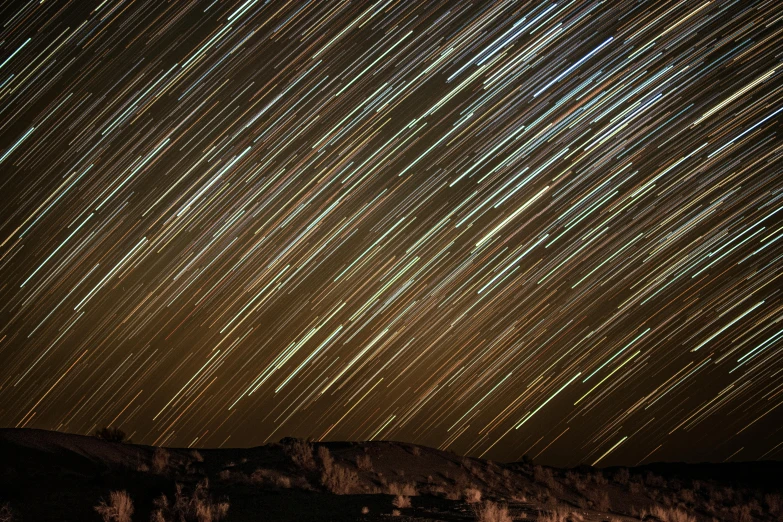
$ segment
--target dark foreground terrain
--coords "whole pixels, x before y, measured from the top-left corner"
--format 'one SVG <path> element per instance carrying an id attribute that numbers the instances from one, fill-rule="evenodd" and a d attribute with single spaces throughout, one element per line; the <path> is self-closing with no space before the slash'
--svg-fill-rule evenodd
<path id="1" fill-rule="evenodd" d="M 286 521 L 421 520 L 505 522 L 512 520 L 572 521 L 659 520 L 665 522 L 783 520 L 783 464 L 776 462 L 713 464 L 657 464 L 634 468 L 582 468 L 562 470 L 522 463 L 501 464 L 409 444 L 392 442 L 314 443 L 291 439 L 256 448 L 207 450 L 163 449 L 46 431 L 0 429 L 0 521 L 128 521 L 118 515 L 133 502 L 132 521 Z M 94 509 L 104 500 L 103 516 Z M 128 496 L 111 495 L 124 490 Z"/>

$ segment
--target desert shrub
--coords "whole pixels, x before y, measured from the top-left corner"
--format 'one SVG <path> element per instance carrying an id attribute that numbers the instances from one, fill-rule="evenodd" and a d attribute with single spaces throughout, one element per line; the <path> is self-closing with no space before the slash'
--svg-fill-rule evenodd
<path id="1" fill-rule="evenodd" d="M 513 520 L 509 514 L 508 509 L 505 505 L 501 505 L 490 501 L 486 501 L 476 509 L 476 517 L 479 522 L 511 522 Z"/>
<path id="2" fill-rule="evenodd" d="M 396 495 L 392 501 L 392 505 L 397 508 L 411 508 L 411 502 L 410 497 L 405 496 L 401 495 Z"/>
<path id="3" fill-rule="evenodd" d="M 273 483 L 277 475 L 279 475 L 279 472 L 275 470 L 262 468 L 258 468 L 253 472 L 249 475 L 249 481 L 254 484 L 261 484 L 266 482 Z"/>
<path id="4" fill-rule="evenodd" d="M 467 503 L 473 504 L 481 502 L 482 492 L 479 488 L 467 488 L 464 493 L 464 498 Z"/>
<path id="5" fill-rule="evenodd" d="M 350 493 L 358 487 L 359 481 L 358 475 L 352 470 L 340 465 L 332 465 L 327 473 L 325 468 L 321 478 L 322 484 L 332 493 L 341 495 Z"/>
<path id="6" fill-rule="evenodd" d="M 199 462 L 204 462 L 204 458 L 203 457 L 200 453 L 199 451 L 194 449 L 195 450 L 191 450 L 190 454 L 194 461 Z"/>
<path id="7" fill-rule="evenodd" d="M 651 472 L 647 472 L 644 481 L 647 486 L 659 488 L 666 487 L 666 480 L 662 477 L 655 474 Z"/>
<path id="8" fill-rule="evenodd" d="M 556 510 L 547 513 L 539 515 L 536 522 L 566 522 L 566 518 L 562 512 Z"/>
<path id="9" fill-rule="evenodd" d="M 457 493 L 461 495 L 465 489 L 472 486 L 471 482 L 467 475 L 459 473 L 455 476 L 453 480 L 453 484 L 457 490 Z"/>
<path id="10" fill-rule="evenodd" d="M 263 469 L 258 467 L 250 476 L 250 482 L 255 484 L 259 484 L 263 483 L 269 479 L 275 472 L 274 470 Z"/>
<path id="11" fill-rule="evenodd" d="M 397 517 L 401 516 L 401 512 L 397 509 L 393 509 L 395 510 L 392 510 L 392 515 L 393 517 Z"/>
<path id="12" fill-rule="evenodd" d="M 630 471 L 626 468 L 621 468 L 614 474 L 614 481 L 622 485 L 627 485 L 629 481 L 630 477 Z"/>
<path id="13" fill-rule="evenodd" d="M 154 501 L 155 508 L 152 513 L 151 522 L 216 522 L 225 518 L 229 509 L 229 504 L 227 500 L 215 502 L 209 494 L 209 483 L 207 479 L 203 479 L 196 486 L 191 496 L 184 494 L 182 484 L 177 484 L 173 502 L 163 495 Z"/>
<path id="14" fill-rule="evenodd" d="M 536 465 L 533 470 L 533 476 L 535 481 L 541 483 L 545 485 L 551 489 L 556 489 L 558 483 L 556 483 L 551 469 Z"/>
<path id="15" fill-rule="evenodd" d="M 695 495 L 693 491 L 689 489 L 684 489 L 680 491 L 680 498 L 682 502 L 686 503 L 691 504 L 695 503 L 696 497 L 695 499 Z"/>
<path id="16" fill-rule="evenodd" d="M 94 434 L 95 437 L 109 442 L 124 442 L 126 439 L 126 433 L 118 428 L 104 427 L 103 428 L 96 430 Z"/>
<path id="17" fill-rule="evenodd" d="M 328 449 L 324 446 L 319 446 L 317 452 L 322 468 L 321 483 L 331 492 L 337 494 L 348 494 L 357 488 L 359 481 L 358 475 L 353 471 L 343 466 L 334 464 L 334 461 Z"/>
<path id="18" fill-rule="evenodd" d="M 357 468 L 362 471 L 372 471 L 373 467 L 370 455 L 365 454 L 357 457 L 356 462 Z"/>
<path id="19" fill-rule="evenodd" d="M 591 479 L 596 485 L 600 486 L 604 486 L 608 484 L 608 481 L 602 472 L 597 472 L 592 474 L 591 475 Z"/>
<path id="20" fill-rule="evenodd" d="M 155 450 L 152 457 L 152 468 L 155 473 L 160 474 L 164 473 L 168 468 L 170 460 L 170 454 L 166 449 L 158 447 Z"/>
<path id="21" fill-rule="evenodd" d="M 361 513 L 365 515 L 368 514 L 369 514 L 369 508 L 367 506 L 363 506 L 361 510 Z"/>
<path id="22" fill-rule="evenodd" d="M 592 501 L 594 509 L 605 512 L 611 508 L 610 500 L 609 496 L 607 492 L 603 490 L 592 490 L 588 495 L 588 499 Z"/>
<path id="23" fill-rule="evenodd" d="M 449 489 L 444 489 L 445 497 L 448 500 L 456 501 L 462 499 L 462 495 L 460 490 L 451 488 Z"/>
<path id="24" fill-rule="evenodd" d="M 678 509 L 664 508 L 660 506 L 653 506 L 651 509 L 650 514 L 664 522 L 696 522 L 696 519 L 683 510 Z"/>
<path id="25" fill-rule="evenodd" d="M 313 455 L 313 447 L 311 443 L 301 439 L 283 439 L 286 441 L 285 448 L 286 453 L 296 465 L 306 470 L 313 470 L 317 467 Z"/>
<path id="26" fill-rule="evenodd" d="M 324 473 L 329 474 L 331 473 L 334 463 L 334 461 L 327 447 L 323 446 L 319 446 L 317 451 L 319 460 L 321 461 L 322 469 Z"/>
<path id="27" fill-rule="evenodd" d="M 133 514 L 134 510 L 133 502 L 127 492 L 123 491 L 111 491 L 108 505 L 103 499 L 99 504 L 93 508 L 102 518 L 104 522 L 131 522 L 131 518 Z"/>
<path id="28" fill-rule="evenodd" d="M 13 522 L 13 511 L 9 503 L 4 503 L 6 504 L 0 505 L 0 522 Z"/>
<path id="29" fill-rule="evenodd" d="M 584 483 L 582 480 L 580 475 L 572 471 L 568 471 L 565 475 L 565 482 L 569 485 L 574 488 L 578 491 L 581 491 L 584 487 Z"/>
<path id="30" fill-rule="evenodd" d="M 250 475 L 250 482 L 257 484 L 266 484 L 275 486 L 282 489 L 287 489 L 291 488 L 292 484 L 291 478 L 282 474 L 275 470 L 258 468 Z"/>
<path id="31" fill-rule="evenodd" d="M 736 522 L 752 522 L 753 518 L 751 514 L 751 510 L 750 506 L 746 505 L 736 506 L 732 507 L 732 513 Z"/>
<path id="32" fill-rule="evenodd" d="M 390 483 L 388 486 L 388 493 L 393 495 L 412 496 L 417 496 L 418 492 L 413 484 L 409 483 Z"/>
<path id="33" fill-rule="evenodd" d="M 767 505 L 768 510 L 770 514 L 775 515 L 781 512 L 781 508 L 783 507 L 783 502 L 779 494 L 767 494 L 765 497 L 765 502 Z"/>
<path id="34" fill-rule="evenodd" d="M 228 511 L 229 505 L 227 502 L 221 502 L 217 504 L 207 504 L 201 503 L 196 506 L 196 514 L 199 522 L 208 522 L 222 520 L 226 515 Z"/>
<path id="35" fill-rule="evenodd" d="M 448 490 L 447 486 L 441 485 L 429 485 L 427 489 L 427 493 L 426 494 L 434 496 L 438 496 L 444 498 L 446 497 Z"/>

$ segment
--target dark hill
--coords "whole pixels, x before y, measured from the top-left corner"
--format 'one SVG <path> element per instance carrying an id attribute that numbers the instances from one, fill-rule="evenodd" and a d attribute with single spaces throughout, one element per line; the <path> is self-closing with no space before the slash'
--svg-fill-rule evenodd
<path id="1" fill-rule="evenodd" d="M 782 465 L 777 462 L 713 464 L 658 463 L 635 468 L 621 468 L 561 470 L 524 463 L 501 464 L 410 444 L 389 441 L 313 443 L 292 439 L 248 449 L 165 449 L 106 441 L 92 437 L 37 430 L 0 429 L 0 505 L 8 503 L 18 521 L 101 521 L 93 507 L 113 491 L 126 490 L 135 505 L 134 521 L 148 521 L 161 494 L 173 501 L 178 483 L 183 496 L 195 495 L 198 483 L 216 505 L 222 501 L 229 503 L 227 521 L 269 521 L 385 520 L 397 512 L 400 520 L 476 521 L 476 508 L 488 500 L 507 506 L 511 517 L 518 520 L 673 520 L 678 508 L 686 520 L 779 520 Z"/>

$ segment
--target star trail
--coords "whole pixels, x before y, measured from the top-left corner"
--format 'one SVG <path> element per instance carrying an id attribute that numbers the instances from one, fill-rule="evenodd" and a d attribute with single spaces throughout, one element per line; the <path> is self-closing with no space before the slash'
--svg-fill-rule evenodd
<path id="1" fill-rule="evenodd" d="M 3 1 L 0 10 L 0 425 L 87 433 L 104 426 L 121 427 L 138 443 L 188 447 L 256 446 L 290 435 L 325 440 L 405 440 L 502 461 L 527 455 L 558 465 L 774 459 L 783 456 L 783 166 L 783 6 L 774 0 L 678 2 L 263 1 Z"/>

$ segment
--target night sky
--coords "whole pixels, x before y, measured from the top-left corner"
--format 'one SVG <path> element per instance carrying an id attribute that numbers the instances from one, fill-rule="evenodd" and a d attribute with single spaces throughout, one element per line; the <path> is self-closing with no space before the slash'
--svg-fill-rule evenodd
<path id="1" fill-rule="evenodd" d="M 779 459 L 783 456 L 783 89 L 783 3 L 768 1 L 633 2 L 286 1 L 35 0 L 0 3 L 0 425 L 88 434 L 103 426 L 119 426 L 137 443 L 187 447 L 252 446 L 294 436 L 326 440 L 402 440 L 509 462 L 526 454 L 555 465 Z"/>

